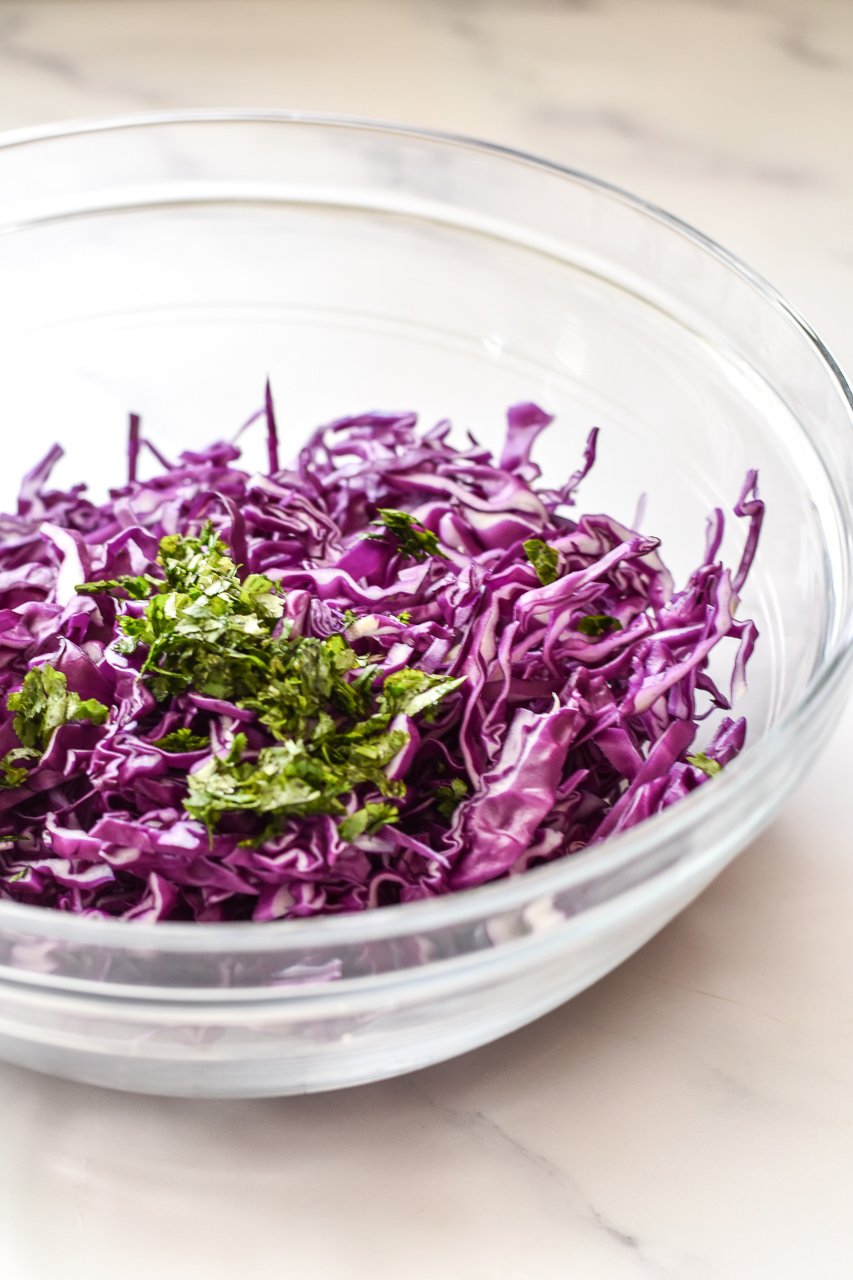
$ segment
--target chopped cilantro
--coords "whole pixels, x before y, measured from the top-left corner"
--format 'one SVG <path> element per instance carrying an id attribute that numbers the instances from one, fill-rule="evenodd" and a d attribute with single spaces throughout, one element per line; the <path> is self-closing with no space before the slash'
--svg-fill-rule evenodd
<path id="1" fill-rule="evenodd" d="M 458 805 L 468 795 L 468 786 L 462 778 L 453 778 L 449 783 L 440 785 L 436 792 L 436 807 L 441 816 L 447 819 L 451 819 Z"/>
<path id="2" fill-rule="evenodd" d="M 0 788 L 9 789 L 19 787 L 25 782 L 29 771 L 16 762 L 23 760 L 33 760 L 39 758 L 39 752 L 30 748 L 19 747 L 8 751 L 4 757 L 0 758 Z"/>
<path id="3" fill-rule="evenodd" d="M 375 723 L 377 716 L 388 721 L 395 715 L 401 714 L 411 717 L 424 714 L 429 718 L 442 700 L 465 682 L 465 677 L 453 678 L 424 672 L 415 668 L 405 668 L 386 677 L 378 694 L 378 712 L 368 724 Z"/>
<path id="4" fill-rule="evenodd" d="M 95 699 L 81 699 L 77 693 L 68 691 L 66 676 L 47 663 L 27 672 L 21 689 L 8 695 L 6 708 L 15 712 L 13 728 L 22 746 L 40 753 L 46 750 L 55 728 L 73 721 L 86 720 L 96 724 L 104 724 L 109 708 Z"/>
<path id="5" fill-rule="evenodd" d="M 77 593 L 87 595 L 104 594 L 113 594 L 118 591 L 124 591 L 130 599 L 146 599 L 162 588 L 162 581 L 146 574 L 141 576 L 124 575 L 117 578 L 89 582 L 78 585 L 75 589 Z"/>
<path id="6" fill-rule="evenodd" d="M 384 826 L 397 821 L 399 817 L 399 811 L 397 807 L 386 802 L 369 802 L 364 806 L 339 823 L 338 828 L 341 838 L 346 841 L 351 842 L 363 834 L 373 834 Z"/>
<path id="7" fill-rule="evenodd" d="M 366 713 L 369 703 L 369 687 L 363 677 L 373 678 L 375 668 L 365 668 L 355 680 L 347 681 L 347 674 L 361 668 L 360 660 L 339 632 L 323 640 L 307 637 L 296 640 L 277 638 L 257 646 L 255 652 L 260 664 L 247 673 L 251 679 L 242 681 L 245 693 L 240 706 L 256 712 L 261 722 L 275 738 L 304 737 L 313 733 L 322 712 L 335 712 L 357 716 Z"/>
<path id="8" fill-rule="evenodd" d="M 687 763 L 698 769 L 709 777 L 713 777 L 722 771 L 722 766 L 719 761 L 710 757 L 704 753 L 700 752 L 686 757 Z"/>
<path id="9" fill-rule="evenodd" d="M 48 746 L 55 729 L 73 721 L 86 721 L 103 725 L 108 715 L 108 708 L 96 699 L 81 699 L 77 693 L 68 691 L 66 676 L 47 663 L 27 672 L 20 690 L 10 693 L 6 702 L 7 709 L 16 712 L 12 726 L 22 746 L 10 750 L 0 761 L 0 788 L 6 789 L 22 786 L 29 771 L 18 762 L 38 760 Z"/>
<path id="10" fill-rule="evenodd" d="M 552 547 L 541 539 L 534 538 L 524 541 L 523 547 L 528 560 L 534 568 L 541 584 L 546 586 L 552 583 L 560 576 L 558 566 L 559 559 L 558 552 Z"/>
<path id="11" fill-rule="evenodd" d="M 208 696 L 231 700 L 254 692 L 267 668 L 258 643 L 269 639 L 283 612 L 283 601 L 276 585 L 264 575 L 250 574 L 242 583 L 225 547 L 208 522 L 197 539 L 173 534 L 162 539 L 158 559 L 166 575 L 159 594 L 152 596 L 142 617 L 123 616 L 118 620 L 126 638 L 120 650 L 131 653 L 141 643 L 148 651 L 140 672 L 149 679 L 154 696 L 161 701 L 190 687 Z"/>
<path id="12" fill-rule="evenodd" d="M 588 615 L 581 618 L 576 625 L 576 629 L 586 636 L 593 638 L 599 638 L 622 629 L 622 624 L 618 619 L 609 615 Z"/>
<path id="13" fill-rule="evenodd" d="M 389 780 L 385 772 L 387 766 L 407 741 L 406 733 L 395 730 L 374 740 L 350 742 L 343 736 L 335 743 L 329 742 L 325 753 L 313 753 L 312 744 L 292 739 L 260 750 L 254 762 L 237 758 L 233 751 L 226 760 L 214 757 L 188 778 L 189 794 L 184 806 L 191 816 L 203 822 L 212 832 L 223 814 L 249 812 L 274 820 L 292 816 L 325 815 L 337 816 L 347 813 L 341 799 L 362 783 L 370 783 L 384 795 L 401 796 L 405 789 L 402 783 Z M 264 835 L 274 832 L 276 824 L 272 821 Z"/>
<path id="14" fill-rule="evenodd" d="M 186 753 L 198 751 L 210 747 L 210 740 L 208 735 L 197 734 L 186 727 L 181 727 L 154 741 L 153 746 L 172 753 Z"/>
<path id="15" fill-rule="evenodd" d="M 367 784 L 385 796 L 402 797 L 406 787 L 388 778 L 387 768 L 409 739 L 404 729 L 390 726 L 396 716 L 433 716 L 439 703 L 464 681 L 408 668 L 393 673 L 378 685 L 379 668 L 357 654 L 341 631 L 323 639 L 276 633 L 285 605 L 274 582 L 255 573 L 240 581 L 237 567 L 209 524 L 198 538 L 172 536 L 162 539 L 158 558 L 165 575 L 159 591 L 148 600 L 143 617 L 120 616 L 129 652 L 141 645 L 147 649 L 140 671 L 160 701 L 190 688 L 205 695 L 235 701 L 243 709 L 252 711 L 275 742 L 245 760 L 246 739 L 239 734 L 226 760 L 214 756 L 188 778 L 187 811 L 213 830 L 224 813 L 251 812 L 267 820 L 268 834 L 282 817 L 316 814 L 343 816 L 351 831 L 358 823 L 342 801 L 357 787 Z M 156 743 L 167 750 L 198 750 L 209 741 L 180 729 Z M 372 830 L 375 822 L 391 820 L 392 805 L 373 810 L 368 800 L 362 831 Z"/>
<path id="16" fill-rule="evenodd" d="M 373 540 L 386 540 L 393 539 L 402 555 L 420 562 L 431 556 L 447 559 L 446 553 L 442 550 L 435 534 L 424 527 L 412 514 L 391 508 L 380 508 L 377 512 L 378 519 L 372 522 L 378 531 L 366 533 L 365 538 Z"/>

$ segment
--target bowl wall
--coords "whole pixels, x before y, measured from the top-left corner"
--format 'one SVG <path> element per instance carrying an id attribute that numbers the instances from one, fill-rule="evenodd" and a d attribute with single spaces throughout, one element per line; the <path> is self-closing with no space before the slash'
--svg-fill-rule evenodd
<path id="1" fill-rule="evenodd" d="M 774 293 L 699 235 L 612 188 L 498 149 L 381 126 L 297 118 L 210 117 L 118 122 L 109 127 L 0 144 L 0 414 L 6 447 L 0 506 L 12 503 L 17 479 L 58 438 L 66 448 L 61 481 L 87 480 L 100 493 L 124 475 L 126 419 L 132 409 L 166 454 L 230 434 L 260 402 L 265 377 L 272 381 L 286 454 L 319 422 L 366 409 L 416 409 L 427 426 L 443 416 L 497 446 L 508 404 L 535 399 L 557 416 L 537 455 L 547 480 L 562 481 L 578 466 L 589 427 L 601 427 L 598 464 L 579 494 L 583 510 L 606 510 L 631 525 L 643 498 L 642 530 L 661 536 L 666 559 L 679 580 L 701 559 L 706 514 L 716 505 L 730 513 L 748 468 L 759 467 L 768 520 L 742 608 L 762 630 L 741 711 L 750 718 L 750 748 L 713 787 L 629 837 L 507 884 L 433 903 L 375 913 L 376 920 L 314 921 L 302 927 L 112 927 L 0 904 L 0 1054 L 18 1062 L 104 1084 L 169 1093 L 257 1094 L 329 1088 L 411 1069 L 486 1041 L 557 1005 L 618 963 L 681 909 L 767 820 L 817 751 L 840 705 L 841 668 L 849 664 L 853 457 L 849 395 L 828 354 Z M 732 516 L 723 553 L 736 560 L 743 535 Z M 260 440 L 247 450 L 260 463 Z"/>

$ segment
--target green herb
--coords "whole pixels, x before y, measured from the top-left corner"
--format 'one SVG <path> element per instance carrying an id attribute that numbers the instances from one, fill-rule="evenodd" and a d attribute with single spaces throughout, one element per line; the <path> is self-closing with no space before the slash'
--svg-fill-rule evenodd
<path id="1" fill-rule="evenodd" d="M 272 643 L 269 681 L 256 697 L 239 704 L 256 712 L 260 720 L 279 742 L 258 752 L 255 762 L 242 760 L 246 740 L 238 742 L 225 760 L 214 757 L 188 778 L 187 811 L 213 830 L 225 813 L 252 812 L 270 820 L 261 839 L 273 834 L 282 817 L 322 814 L 341 817 L 347 811 L 342 799 L 364 783 L 388 797 L 403 798 L 406 788 L 402 782 L 387 778 L 387 768 L 409 740 L 405 729 L 389 727 L 397 716 L 431 715 L 446 696 L 465 682 L 408 668 L 391 675 L 376 690 L 376 668 L 359 659 L 338 633 L 322 641 L 310 638 Z M 368 801 L 362 832 L 387 823 L 397 813 L 392 805 L 373 810 Z M 352 832 L 363 819 L 345 818 L 346 830 Z M 346 682 L 343 674 L 357 671 L 355 678 Z"/>
<path id="2" fill-rule="evenodd" d="M 131 599 L 146 599 L 156 592 L 160 591 L 163 585 L 162 581 L 147 574 L 138 576 L 124 575 L 117 578 L 90 582 L 78 585 L 75 589 L 77 593 L 86 595 L 105 594 L 114 594 L 118 591 L 124 591 Z"/>
<path id="3" fill-rule="evenodd" d="M 0 758 L 0 788 L 7 789 L 19 787 L 25 782 L 28 775 L 28 769 L 16 763 L 21 760 L 34 760 L 39 758 L 40 753 L 33 749 L 21 747 L 10 750 L 4 757 Z"/>
<path id="4" fill-rule="evenodd" d="M 440 785 L 436 791 L 436 808 L 443 817 L 450 820 L 459 804 L 468 795 L 468 787 L 464 780 L 454 777 L 449 783 Z"/>
<path id="5" fill-rule="evenodd" d="M 82 700 L 76 693 L 68 691 L 66 676 L 47 663 L 27 672 L 21 689 L 8 695 L 7 709 L 16 712 L 12 727 L 23 747 L 42 752 L 46 749 L 55 729 L 70 722 L 84 720 L 103 725 L 108 715 L 108 708 L 95 699 Z"/>
<path id="6" fill-rule="evenodd" d="M 258 644 L 268 639 L 283 613 L 283 601 L 276 585 L 263 575 L 251 574 L 241 583 L 235 564 L 208 522 L 197 539 L 175 535 L 161 539 L 158 559 L 166 575 L 159 592 L 149 600 L 143 617 L 122 616 L 118 622 L 126 636 L 119 646 L 123 652 L 132 652 L 142 643 L 149 649 L 140 672 L 149 679 L 154 696 L 161 701 L 190 687 L 210 697 L 232 700 L 253 693 L 267 669 Z"/>
<path id="7" fill-rule="evenodd" d="M 345 675 L 362 667 L 360 660 L 339 632 L 324 640 L 308 637 L 296 640 L 281 638 L 254 647 L 261 665 L 248 669 L 240 681 L 246 692 L 239 705 L 255 712 L 264 726 L 277 738 L 314 736 L 321 713 L 336 712 L 353 716 L 366 714 L 370 700 L 369 682 L 375 673 L 375 668 L 365 668 L 355 680 L 347 681 Z"/>
<path id="8" fill-rule="evenodd" d="M 402 714 L 412 718 L 423 713 L 429 721 L 440 702 L 450 693 L 465 683 L 465 677 L 454 678 L 432 674 L 413 668 L 405 668 L 386 677 L 378 695 L 376 713 L 361 726 L 361 732 L 371 733 L 378 724 L 387 724 L 394 716 Z"/>
<path id="9" fill-rule="evenodd" d="M 174 535 L 161 540 L 158 559 L 165 575 L 140 617 L 120 616 L 125 652 L 146 646 L 141 672 L 159 701 L 191 688 L 204 695 L 232 701 L 254 714 L 276 743 L 246 758 L 246 736 L 238 734 L 226 759 L 214 756 L 188 777 L 187 811 L 213 831 L 224 814 L 252 813 L 265 820 L 264 838 L 277 830 L 284 817 L 320 814 L 343 817 L 346 831 L 361 835 L 395 818 L 395 805 L 370 800 L 348 817 L 346 800 L 356 788 L 366 785 L 392 799 L 405 795 L 404 783 L 387 778 L 387 768 L 409 740 L 404 728 L 390 726 L 397 716 L 433 716 L 440 701 L 464 682 L 410 668 L 391 674 L 378 684 L 379 668 L 355 652 L 342 631 L 324 639 L 276 634 L 285 608 L 277 585 L 263 575 L 251 574 L 241 581 L 227 550 L 208 523 L 197 538 Z M 155 743 L 165 750 L 188 751 L 208 746 L 208 741 L 183 728 Z M 392 512 L 418 550 L 439 554 L 433 535 L 415 528 L 411 518 Z"/>
<path id="10" fill-rule="evenodd" d="M 546 586 L 552 583 L 560 576 L 558 568 L 559 559 L 558 552 L 543 540 L 534 538 L 524 541 L 523 546 L 527 558 L 534 568 L 541 584 Z"/>
<path id="11" fill-rule="evenodd" d="M 55 729 L 70 722 L 85 721 L 103 725 L 108 715 L 108 708 L 96 699 L 81 699 L 77 693 L 68 691 L 66 676 L 47 663 L 27 672 L 20 690 L 10 693 L 6 702 L 7 709 L 16 712 L 12 726 L 22 746 L 10 750 L 0 761 L 0 788 L 14 788 L 23 784 L 29 771 L 17 762 L 37 760 L 47 748 Z"/>
<path id="12" fill-rule="evenodd" d="M 622 624 L 618 619 L 609 615 L 587 615 L 579 620 L 576 625 L 576 629 L 588 637 L 597 638 L 613 633 L 622 629 Z"/>
<path id="13" fill-rule="evenodd" d="M 210 747 L 210 740 L 208 735 L 197 734 L 186 727 L 181 727 L 154 741 L 153 746 L 172 753 L 186 753 L 198 751 Z"/>
<path id="14" fill-rule="evenodd" d="M 363 834 L 373 834 L 384 826 L 397 821 L 399 817 L 399 811 L 396 806 L 383 802 L 368 802 L 366 805 L 339 823 L 338 828 L 341 838 L 346 841 L 351 842 Z"/>
<path id="15" fill-rule="evenodd" d="M 371 522 L 379 531 L 367 533 L 365 538 L 375 540 L 394 540 L 401 554 L 420 562 L 431 556 L 447 559 L 446 553 L 442 550 L 435 534 L 428 530 L 411 514 L 391 508 L 382 508 L 377 511 L 378 519 Z"/>
<path id="16" fill-rule="evenodd" d="M 402 796 L 406 788 L 402 783 L 389 780 L 385 772 L 387 766 L 407 741 L 407 734 L 395 730 L 377 740 L 353 744 L 334 761 L 312 753 L 310 744 L 291 739 L 259 751 L 255 762 L 245 761 L 233 750 L 226 759 L 214 757 L 188 778 L 189 795 L 184 805 L 187 811 L 213 831 L 222 815 L 229 813 L 250 812 L 272 820 L 261 837 L 261 841 L 275 832 L 278 820 L 287 817 L 317 815 L 339 816 L 347 812 L 341 798 L 363 783 L 370 783 L 386 796 Z"/>
<path id="17" fill-rule="evenodd" d="M 722 771 L 722 766 L 720 762 L 710 757 L 704 753 L 700 752 L 686 757 L 687 763 L 698 769 L 704 773 L 709 777 L 713 777 Z"/>

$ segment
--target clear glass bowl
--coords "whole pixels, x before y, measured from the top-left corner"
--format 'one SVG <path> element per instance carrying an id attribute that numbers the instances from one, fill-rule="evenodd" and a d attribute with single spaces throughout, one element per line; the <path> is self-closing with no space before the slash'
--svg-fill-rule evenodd
<path id="1" fill-rule="evenodd" d="M 850 391 L 825 347 L 769 286 L 694 230 L 609 185 L 502 148 L 379 124 L 287 114 L 206 113 L 126 119 L 13 135 L 0 139 L 0 406 L 4 451 L 0 504 L 11 502 L 18 476 L 57 438 L 68 450 L 62 478 L 101 487 L 123 472 L 126 413 L 134 409 L 168 452 L 230 432 L 257 404 L 269 373 L 288 445 L 321 420 L 368 408 L 417 408 L 428 422 L 447 415 L 489 443 L 499 440 L 508 404 L 534 398 L 559 415 L 539 457 L 552 479 L 574 470 L 589 426 L 602 427 L 599 463 L 582 492 L 582 505 L 632 520 L 641 491 L 647 495 L 643 528 L 658 534 L 677 575 L 698 561 L 708 509 L 732 506 L 746 469 L 758 465 L 769 517 L 743 605 L 762 631 L 742 709 L 751 721 L 749 749 L 712 784 L 629 834 L 525 876 L 436 900 L 346 917 L 257 925 L 150 925 L 97 922 L 0 902 L 0 1056 L 38 1069 L 108 1086 L 176 1095 L 263 1095 L 330 1089 L 411 1070 L 486 1042 L 557 1006 L 622 961 L 681 910 L 765 824 L 816 756 L 839 710 L 851 656 L 853 425 Z M 731 556 L 743 531 L 730 529 Z"/>

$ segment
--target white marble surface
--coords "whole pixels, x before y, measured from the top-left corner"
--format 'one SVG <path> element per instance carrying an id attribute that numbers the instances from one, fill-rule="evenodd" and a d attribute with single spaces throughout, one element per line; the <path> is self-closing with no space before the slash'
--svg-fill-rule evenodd
<path id="1" fill-rule="evenodd" d="M 240 1274 L 255 1280 L 598 1280 L 668 1277 L 683 1280 L 845 1280 L 853 1275 L 853 857 L 849 804 L 853 716 L 850 707 L 820 766 L 771 828 L 693 907 L 620 970 L 561 1010 L 499 1044 L 406 1079 L 333 1096 L 250 1103 L 202 1104 L 110 1095 L 0 1066 L 0 1274 L 4 1280 L 144 1280 L 227 1280 Z M 298 106 L 395 118 L 482 135 L 535 150 L 621 183 L 696 223 L 754 264 L 805 312 L 848 368 L 853 366 L 853 169 L 849 162 L 853 99 L 853 7 L 848 0 L 434 0 L 430 4 L 388 0 L 0 0 L 0 128 L 121 110 L 198 105 Z"/>

